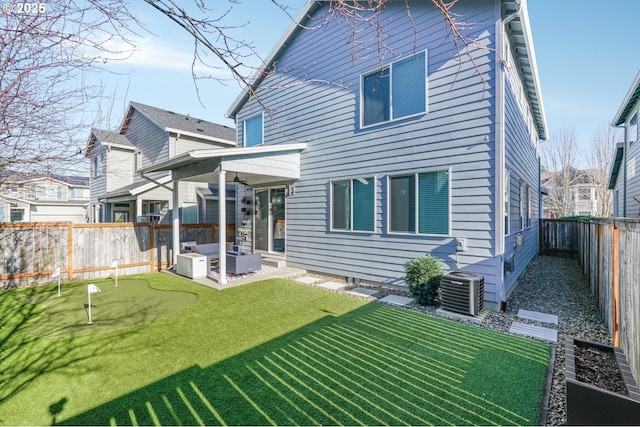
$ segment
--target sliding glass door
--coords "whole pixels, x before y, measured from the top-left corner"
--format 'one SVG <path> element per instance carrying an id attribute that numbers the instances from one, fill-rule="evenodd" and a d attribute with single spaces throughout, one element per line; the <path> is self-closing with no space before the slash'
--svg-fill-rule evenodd
<path id="1" fill-rule="evenodd" d="M 285 189 L 281 187 L 273 188 L 256 189 L 254 198 L 255 202 L 254 233 L 254 250 L 269 253 L 285 253 Z"/>

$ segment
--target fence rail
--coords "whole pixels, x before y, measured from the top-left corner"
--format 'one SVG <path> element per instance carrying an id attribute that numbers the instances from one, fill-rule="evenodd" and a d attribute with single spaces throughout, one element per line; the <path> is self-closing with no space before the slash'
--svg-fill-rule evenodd
<path id="1" fill-rule="evenodd" d="M 119 270 L 124 274 L 136 274 L 162 270 L 169 266 L 173 257 L 173 239 L 170 225 L 158 225 L 151 223 L 125 223 L 75 224 L 68 222 L 46 222 L 41 223 L 0 223 L 0 289 L 30 286 L 49 283 L 56 268 L 60 268 L 61 272 L 66 280 L 80 280 L 107 277 L 111 274 L 113 261 L 117 261 Z M 217 242 L 218 224 L 186 224 L 180 226 L 180 241 L 195 241 L 199 243 Z M 227 224 L 227 236 L 231 238 L 235 237 L 235 225 Z"/>
<path id="2" fill-rule="evenodd" d="M 614 345 L 619 346 L 624 350 L 635 378 L 640 380 L 640 264 L 639 260 L 640 248 L 640 221 L 625 219 L 593 219 L 579 221 L 578 246 L 579 260 L 601 314 L 614 340 Z"/>

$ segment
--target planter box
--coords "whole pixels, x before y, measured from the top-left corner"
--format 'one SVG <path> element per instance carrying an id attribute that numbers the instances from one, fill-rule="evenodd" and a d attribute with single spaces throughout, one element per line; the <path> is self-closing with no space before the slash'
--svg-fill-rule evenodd
<path id="1" fill-rule="evenodd" d="M 566 341 L 566 356 L 565 367 L 566 387 L 567 425 L 640 425 L 640 392 L 632 375 L 625 356 L 620 348 L 570 337 Z M 576 377 L 575 344 L 585 347 L 596 348 L 600 350 L 614 353 L 621 374 L 629 395 L 620 394 L 578 381 Z"/>

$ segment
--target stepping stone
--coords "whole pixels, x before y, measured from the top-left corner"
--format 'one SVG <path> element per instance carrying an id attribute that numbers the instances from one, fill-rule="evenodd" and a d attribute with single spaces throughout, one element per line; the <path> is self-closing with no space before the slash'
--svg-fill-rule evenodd
<path id="1" fill-rule="evenodd" d="M 367 297 L 372 296 L 378 292 L 377 290 L 373 289 L 357 287 L 352 289 L 351 288 L 348 292 L 347 290 L 346 293 L 358 296 L 362 296 Z"/>
<path id="2" fill-rule="evenodd" d="M 525 324 L 518 322 L 513 322 L 508 332 L 515 334 L 530 337 L 536 338 L 552 342 L 557 342 L 557 331 L 554 329 L 544 327 Z"/>
<path id="3" fill-rule="evenodd" d="M 554 324 L 558 325 L 558 316 L 556 315 L 520 309 L 517 314 L 518 317 L 531 320 L 539 321 L 545 323 Z"/>
<path id="4" fill-rule="evenodd" d="M 297 278 L 296 277 L 295 281 L 305 284 L 313 284 L 321 280 L 320 278 L 309 276 L 305 276 Z"/>
<path id="5" fill-rule="evenodd" d="M 400 306 L 405 306 L 413 301 L 413 299 L 408 297 L 401 296 L 395 295 L 389 295 L 379 299 L 380 302 L 384 302 Z"/>
<path id="6" fill-rule="evenodd" d="M 330 281 L 318 284 L 317 286 L 320 287 L 327 289 L 334 290 L 338 290 L 344 288 L 346 285 L 346 283 L 342 283 Z"/>

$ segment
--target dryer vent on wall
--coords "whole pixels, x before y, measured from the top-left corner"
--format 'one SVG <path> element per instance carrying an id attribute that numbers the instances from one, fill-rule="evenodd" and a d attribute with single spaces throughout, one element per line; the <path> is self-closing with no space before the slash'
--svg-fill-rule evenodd
<path id="1" fill-rule="evenodd" d="M 440 300 L 443 309 L 449 311 L 473 316 L 478 315 L 483 308 L 484 298 L 484 277 L 476 274 L 460 271 L 453 271 L 443 276 L 441 283 L 440 294 Z"/>

